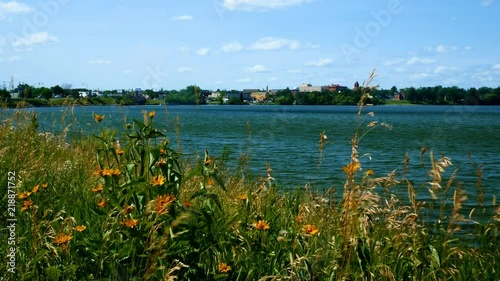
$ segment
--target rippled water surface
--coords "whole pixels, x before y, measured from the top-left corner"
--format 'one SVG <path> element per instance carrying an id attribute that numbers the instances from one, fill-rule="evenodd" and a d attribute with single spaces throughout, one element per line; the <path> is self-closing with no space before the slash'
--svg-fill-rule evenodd
<path id="1" fill-rule="evenodd" d="M 76 122 L 70 128 L 74 131 L 90 132 L 98 127 L 92 119 L 92 113 L 107 114 L 102 126 L 123 128 L 124 116 L 130 124 L 133 117 L 142 120 L 142 110 L 157 110 L 154 121 L 159 129 L 166 130 L 168 137 L 175 143 L 176 138 L 174 120 L 178 117 L 182 149 L 184 153 L 201 155 L 206 147 L 213 156 L 220 156 L 224 147 L 230 148 L 233 165 L 243 153 L 248 154 L 254 176 L 266 176 L 265 164 L 269 163 L 273 171 L 272 175 L 280 183 L 290 188 L 301 187 L 308 183 L 320 188 L 335 187 L 342 189 L 344 177 L 341 167 L 349 162 L 351 149 L 350 142 L 357 124 L 357 107 L 342 106 L 142 106 L 110 107 L 75 107 L 72 112 L 63 108 L 38 108 L 34 110 L 40 114 L 41 130 L 60 130 L 65 126 L 59 124 L 64 112 L 66 122 Z M 378 127 L 370 131 L 361 139 L 359 147 L 363 170 L 373 169 L 377 177 L 395 170 L 401 176 L 405 154 L 408 153 L 410 160 L 408 178 L 414 180 L 419 198 L 428 198 L 427 172 L 430 168 L 429 153 L 425 155 L 423 167 L 420 155 L 422 147 L 426 147 L 437 157 L 444 155 L 451 158 L 454 165 L 444 174 L 449 176 L 454 169 L 459 169 L 456 181 L 461 181 L 468 192 L 469 198 L 476 198 L 477 166 L 482 163 L 483 177 L 482 186 L 485 190 L 484 199 L 490 206 L 494 196 L 500 195 L 500 107 L 420 106 L 377 106 L 365 108 L 361 117 L 363 133 L 372 120 L 390 124 L 393 128 Z M 326 132 L 328 142 L 320 158 L 319 151 L 319 138 L 322 131 Z M 374 112 L 374 117 L 368 116 L 368 112 Z M 477 204 L 475 200 L 469 200 L 470 204 Z M 406 187 L 400 193 L 406 195 Z"/>

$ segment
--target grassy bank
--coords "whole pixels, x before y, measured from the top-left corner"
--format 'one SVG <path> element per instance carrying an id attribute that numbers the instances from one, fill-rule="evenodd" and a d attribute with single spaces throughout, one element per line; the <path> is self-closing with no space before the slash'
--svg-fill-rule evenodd
<path id="1" fill-rule="evenodd" d="M 10 99 L 1 103 L 1 107 L 16 108 L 34 107 L 73 106 L 89 106 L 112 105 L 133 105 L 137 103 L 131 98 L 117 98 L 103 97 L 81 98 L 76 99 L 74 98 L 68 97 L 66 98 L 60 98 L 42 99 L 38 98 L 16 99 Z M 156 105 L 161 104 L 166 102 L 162 100 L 146 100 L 146 104 L 152 105 Z"/>
<path id="2" fill-rule="evenodd" d="M 365 131 L 384 125 L 373 121 L 364 124 L 360 105 L 356 133 L 353 137 L 351 161 L 340 168 L 346 173 L 343 190 L 328 190 L 320 193 L 312 188 L 290 190 L 275 184 L 270 166 L 266 174 L 251 176 L 246 162 L 248 155 L 242 155 L 237 171 L 229 173 L 223 156 L 213 156 L 208 150 L 199 158 L 186 158 L 176 148 L 176 144 L 165 138 L 155 120 L 155 111 L 145 112 L 143 120 L 135 120 L 123 133 L 102 127 L 101 122 L 105 115 L 94 115 L 95 125 L 100 127 L 99 135 L 87 138 L 68 140 L 64 132 L 57 136 L 37 132 L 36 115 L 16 113 L 0 125 L 1 186 L 16 186 L 2 193 L 2 205 L 6 206 L 11 198 L 17 206 L 13 212 L 1 212 L 2 222 L 15 217 L 15 273 L 11 273 L 8 239 L 11 230 L 2 224 L 0 251 L 6 254 L 0 266 L 0 276 L 8 280 L 173 280 L 355 280 L 496 280 L 500 270 L 500 251 L 498 247 L 498 230 L 500 210 L 496 205 L 488 223 L 473 223 L 473 213 L 463 207 L 467 197 L 461 184 L 454 181 L 454 176 L 443 178 L 444 171 L 450 169 L 451 161 L 445 157 L 434 157 L 432 153 L 423 153 L 422 159 L 430 164 L 430 179 L 407 179 L 406 170 L 388 175 L 379 175 L 373 170 L 361 170 L 362 164 L 357 153 L 360 137 Z M 418 201 L 415 185 L 425 181 L 434 199 L 428 202 Z M 402 185 L 408 190 L 408 198 L 398 198 L 390 189 Z M 328 138 L 320 133 L 318 150 L 320 155 Z M 480 174 L 475 189 L 481 192 Z M 464 224 L 473 225 L 464 233 Z M 428 217 L 429 212 L 437 213 L 437 217 Z M 376 189 L 384 190 L 383 194 L 376 193 Z M 118 136 L 122 143 L 114 142 Z"/>

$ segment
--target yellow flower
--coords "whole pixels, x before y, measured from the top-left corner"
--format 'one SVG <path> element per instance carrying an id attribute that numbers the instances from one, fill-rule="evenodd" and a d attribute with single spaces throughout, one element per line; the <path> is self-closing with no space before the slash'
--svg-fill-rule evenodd
<path id="1" fill-rule="evenodd" d="M 76 231 L 81 232 L 85 230 L 86 228 L 86 226 L 82 225 L 78 225 L 80 226 L 76 226 L 75 229 Z"/>
<path id="2" fill-rule="evenodd" d="M 151 119 L 155 117 L 156 112 L 154 110 L 149 113 L 149 118 L 151 118 Z"/>
<path id="3" fill-rule="evenodd" d="M 359 162 L 352 162 L 342 168 L 344 172 L 350 175 L 354 174 L 360 167 L 360 166 Z"/>
<path id="4" fill-rule="evenodd" d="M 69 242 L 73 237 L 73 236 L 68 235 L 61 233 L 54 238 L 53 242 L 58 245 L 65 244 Z"/>
<path id="5" fill-rule="evenodd" d="M 164 194 L 166 195 L 161 195 L 157 197 L 155 201 L 155 205 L 154 212 L 160 214 L 160 215 L 168 213 L 168 209 L 170 204 L 171 203 L 176 199 L 175 196 L 168 194 Z"/>
<path id="6" fill-rule="evenodd" d="M 94 118 L 96 122 L 101 122 L 103 119 L 104 121 L 105 115 L 100 115 L 96 114 L 95 113 Z"/>
<path id="7" fill-rule="evenodd" d="M 153 176 L 151 184 L 154 186 L 160 186 L 164 184 L 165 182 L 165 177 L 161 176 L 163 175 L 159 175 L 154 177 Z"/>
<path id="8" fill-rule="evenodd" d="M 33 201 L 31 200 L 25 200 L 27 201 L 23 201 L 23 208 L 22 206 L 21 211 L 23 211 L 23 212 L 27 210 L 33 205 Z"/>
<path id="9" fill-rule="evenodd" d="M 126 216 L 125 215 L 132 213 L 135 208 L 135 206 L 131 206 L 126 203 L 123 207 L 122 214 L 122 215 Z"/>
<path id="10" fill-rule="evenodd" d="M 218 267 L 219 271 L 219 272 L 224 273 L 226 273 L 230 271 L 231 269 L 232 268 L 225 263 L 219 263 Z"/>
<path id="11" fill-rule="evenodd" d="M 42 184 L 41 183 L 41 187 L 45 189 L 48 187 L 48 184 L 46 183 Z"/>
<path id="12" fill-rule="evenodd" d="M 113 174 L 113 170 L 111 169 L 106 169 L 102 170 L 100 174 L 101 174 L 101 176 L 105 177 L 112 176 Z"/>
<path id="13" fill-rule="evenodd" d="M 97 202 L 97 206 L 103 208 L 107 206 L 107 202 L 106 201 L 103 197 L 102 199 L 98 204 Z"/>
<path id="14" fill-rule="evenodd" d="M 204 160 L 204 165 L 206 166 L 210 166 L 212 164 L 213 160 L 210 158 L 206 158 L 205 162 Z"/>
<path id="15" fill-rule="evenodd" d="M 166 156 L 166 150 L 164 149 L 160 149 L 160 155 L 164 156 L 165 154 Z"/>
<path id="16" fill-rule="evenodd" d="M 121 149 L 117 149 L 115 150 L 117 154 L 121 156 L 122 155 L 125 153 L 125 150 Z"/>
<path id="17" fill-rule="evenodd" d="M 295 217 L 295 221 L 298 223 L 302 223 L 304 221 L 304 217 L 300 215 L 298 215 Z"/>
<path id="18" fill-rule="evenodd" d="M 211 186 L 215 185 L 215 181 L 212 179 L 208 179 L 207 184 L 207 185 Z"/>
<path id="19" fill-rule="evenodd" d="M 312 235 L 313 235 L 319 232 L 319 230 L 316 226 L 309 224 L 305 225 L 304 225 L 302 229 L 303 230 L 305 234 Z"/>
<path id="20" fill-rule="evenodd" d="M 138 219 L 130 219 L 129 218 L 125 219 L 122 223 L 121 221 L 121 224 L 127 227 L 132 228 L 136 227 L 138 225 L 139 221 Z"/>
<path id="21" fill-rule="evenodd" d="M 121 173 L 122 172 L 118 169 L 110 169 L 111 171 L 111 175 L 114 176 L 119 176 Z"/>
<path id="22" fill-rule="evenodd" d="M 244 201 L 248 200 L 248 196 L 245 194 L 238 196 L 238 199 Z"/>
<path id="23" fill-rule="evenodd" d="M 18 198 L 20 199 L 24 199 L 29 197 L 31 194 L 31 192 L 28 192 L 27 191 L 20 193 L 19 195 L 18 193 Z"/>
<path id="24" fill-rule="evenodd" d="M 270 228 L 269 224 L 267 224 L 269 223 L 263 220 L 259 220 L 259 221 L 253 223 L 253 226 L 258 230 L 269 230 Z"/>
<path id="25" fill-rule="evenodd" d="M 366 175 L 370 176 L 373 175 L 374 175 L 374 170 L 370 169 L 366 171 Z"/>
<path id="26" fill-rule="evenodd" d="M 167 140 L 166 138 L 165 143 L 167 146 L 170 142 L 170 140 L 168 139 Z"/>
<path id="27" fill-rule="evenodd" d="M 39 189 L 40 185 L 35 185 L 31 192 L 34 193 L 36 193 Z"/>
<path id="28" fill-rule="evenodd" d="M 96 187 L 92 188 L 92 192 L 97 192 L 95 193 L 100 192 L 103 190 L 103 186 L 100 182 Z"/>

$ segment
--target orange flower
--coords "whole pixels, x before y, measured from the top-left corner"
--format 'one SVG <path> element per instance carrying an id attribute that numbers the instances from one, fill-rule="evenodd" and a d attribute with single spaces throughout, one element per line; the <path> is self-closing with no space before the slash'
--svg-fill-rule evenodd
<path id="1" fill-rule="evenodd" d="M 248 196 L 245 194 L 238 196 L 238 199 L 244 201 L 248 200 Z"/>
<path id="2" fill-rule="evenodd" d="M 97 176 L 102 176 L 103 170 L 99 167 L 98 166 L 96 170 L 95 170 L 93 174 Z"/>
<path id="3" fill-rule="evenodd" d="M 269 223 L 263 220 L 259 220 L 259 221 L 253 223 L 253 226 L 258 230 L 269 230 L 270 228 L 269 224 L 267 224 Z"/>
<path id="4" fill-rule="evenodd" d="M 166 160 L 165 159 L 161 159 L 159 160 L 154 164 L 158 167 L 160 167 L 165 165 L 166 164 Z"/>
<path id="5" fill-rule="evenodd" d="M 150 112 L 149 113 L 149 118 L 151 118 L 151 119 L 155 117 L 156 112 L 154 110 Z"/>
<path id="6" fill-rule="evenodd" d="M 207 185 L 211 186 L 215 185 L 215 181 L 212 179 L 208 179 L 207 184 Z"/>
<path id="7" fill-rule="evenodd" d="M 68 235 L 61 233 L 54 238 L 53 242 L 58 245 L 65 244 L 69 242 L 73 237 L 73 236 Z"/>
<path id="8" fill-rule="evenodd" d="M 166 195 L 161 195 L 156 198 L 155 203 L 156 201 L 155 205 L 154 212 L 160 214 L 160 215 L 168 213 L 168 209 L 170 204 L 171 203 L 176 199 L 175 196 L 168 194 L 164 194 Z"/>
<path id="9" fill-rule="evenodd" d="M 164 156 L 165 154 L 166 156 L 166 150 L 164 149 L 160 149 L 160 155 Z"/>
<path id="10" fill-rule="evenodd" d="M 100 175 L 104 177 L 112 176 L 113 172 L 113 170 L 111 169 L 103 169 L 105 170 L 101 170 Z"/>
<path id="11" fill-rule="evenodd" d="M 132 228 L 136 227 L 138 225 L 139 221 L 138 219 L 130 219 L 129 218 L 125 219 L 122 223 L 121 221 L 121 224 L 127 227 Z"/>
<path id="12" fill-rule="evenodd" d="M 31 192 L 34 193 L 36 193 L 39 189 L 40 185 L 35 185 Z"/>
<path id="13" fill-rule="evenodd" d="M 231 269 L 232 268 L 225 263 L 219 263 L 218 267 L 219 271 L 219 272 L 224 273 L 226 273 L 230 271 Z"/>
<path id="14" fill-rule="evenodd" d="M 18 193 L 18 198 L 20 199 L 24 199 L 29 197 L 31 194 L 31 192 L 28 192 L 27 191 L 20 193 L 19 195 Z"/>
<path id="15" fill-rule="evenodd" d="M 102 200 L 96 205 L 99 207 L 103 208 L 107 206 L 107 203 L 105 199 L 103 197 Z"/>
<path id="16" fill-rule="evenodd" d="M 103 186 L 100 182 L 96 187 L 92 188 L 92 192 L 97 192 L 95 193 L 100 192 L 103 190 Z"/>
<path id="17" fill-rule="evenodd" d="M 190 201 L 183 201 L 182 204 L 183 207 L 187 208 L 192 206 L 194 204 Z"/>
<path id="18" fill-rule="evenodd" d="M 164 184 L 165 182 L 165 177 L 161 176 L 163 175 L 159 175 L 154 177 L 153 176 L 151 184 L 154 186 L 160 186 Z"/>
<path id="19" fill-rule="evenodd" d="M 298 214 L 295 218 L 295 221 L 298 223 L 302 223 L 304 219 L 303 216 L 299 215 Z"/>
<path id="20" fill-rule="evenodd" d="M 373 175 L 374 175 L 374 170 L 370 169 L 366 171 L 366 175 L 370 176 Z"/>
<path id="21" fill-rule="evenodd" d="M 312 235 L 313 235 L 319 232 L 319 230 L 316 226 L 309 224 L 305 225 L 304 225 L 302 229 L 303 230 L 305 234 Z"/>
<path id="22" fill-rule="evenodd" d="M 46 183 L 42 184 L 41 183 L 41 187 L 45 189 L 48 187 L 48 184 Z"/>
<path id="23" fill-rule="evenodd" d="M 119 176 L 121 173 L 122 172 L 118 169 L 110 169 L 111 171 L 111 175 L 114 176 Z"/>
<path id="24" fill-rule="evenodd" d="M 360 166 L 359 162 L 352 162 L 342 168 L 344 172 L 350 175 L 354 174 L 360 167 Z"/>
<path id="25" fill-rule="evenodd" d="M 103 119 L 104 121 L 105 115 L 102 115 L 94 114 L 94 118 L 96 122 L 101 122 Z"/>
<path id="26" fill-rule="evenodd" d="M 21 211 L 25 211 L 29 209 L 33 204 L 33 201 L 31 200 L 25 200 L 27 201 L 23 201 L 23 208 L 22 206 Z"/>
<path id="27" fill-rule="evenodd" d="M 127 204 L 126 204 L 123 206 L 122 215 L 126 216 L 125 215 L 132 213 L 135 208 L 135 206 L 131 205 L 133 206 L 131 206 Z"/>
<path id="28" fill-rule="evenodd" d="M 206 166 L 210 166 L 212 164 L 213 160 L 210 158 L 208 156 L 204 162 L 205 167 Z"/>
<path id="29" fill-rule="evenodd" d="M 117 154 L 121 156 L 122 155 L 125 153 L 125 150 L 121 149 L 117 149 L 115 150 Z"/>
<path id="30" fill-rule="evenodd" d="M 86 228 L 86 226 L 82 225 L 78 225 L 80 226 L 76 226 L 75 229 L 76 231 L 81 232 L 85 230 Z"/>
<path id="31" fill-rule="evenodd" d="M 165 143 L 167 146 L 170 142 L 170 140 L 168 139 L 167 140 L 166 138 Z"/>

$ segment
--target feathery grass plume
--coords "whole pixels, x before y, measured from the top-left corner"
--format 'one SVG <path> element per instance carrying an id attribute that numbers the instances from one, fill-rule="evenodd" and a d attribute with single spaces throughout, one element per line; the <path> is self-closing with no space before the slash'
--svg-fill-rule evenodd
<path id="1" fill-rule="evenodd" d="M 453 206 L 452 215 L 449 221 L 448 228 L 448 233 L 452 233 L 460 229 L 459 224 L 463 220 L 463 216 L 459 212 L 462 208 L 464 203 L 467 199 L 465 192 L 461 183 L 459 183 L 456 190 L 454 191 L 453 200 Z"/>
<path id="2" fill-rule="evenodd" d="M 482 181 L 483 175 L 482 164 L 480 164 L 477 169 L 477 173 L 476 171 L 477 177 L 476 189 L 477 197 L 477 202 L 479 203 L 480 207 L 483 211 L 483 214 L 485 210 L 484 205 L 484 190 L 482 186 Z"/>

